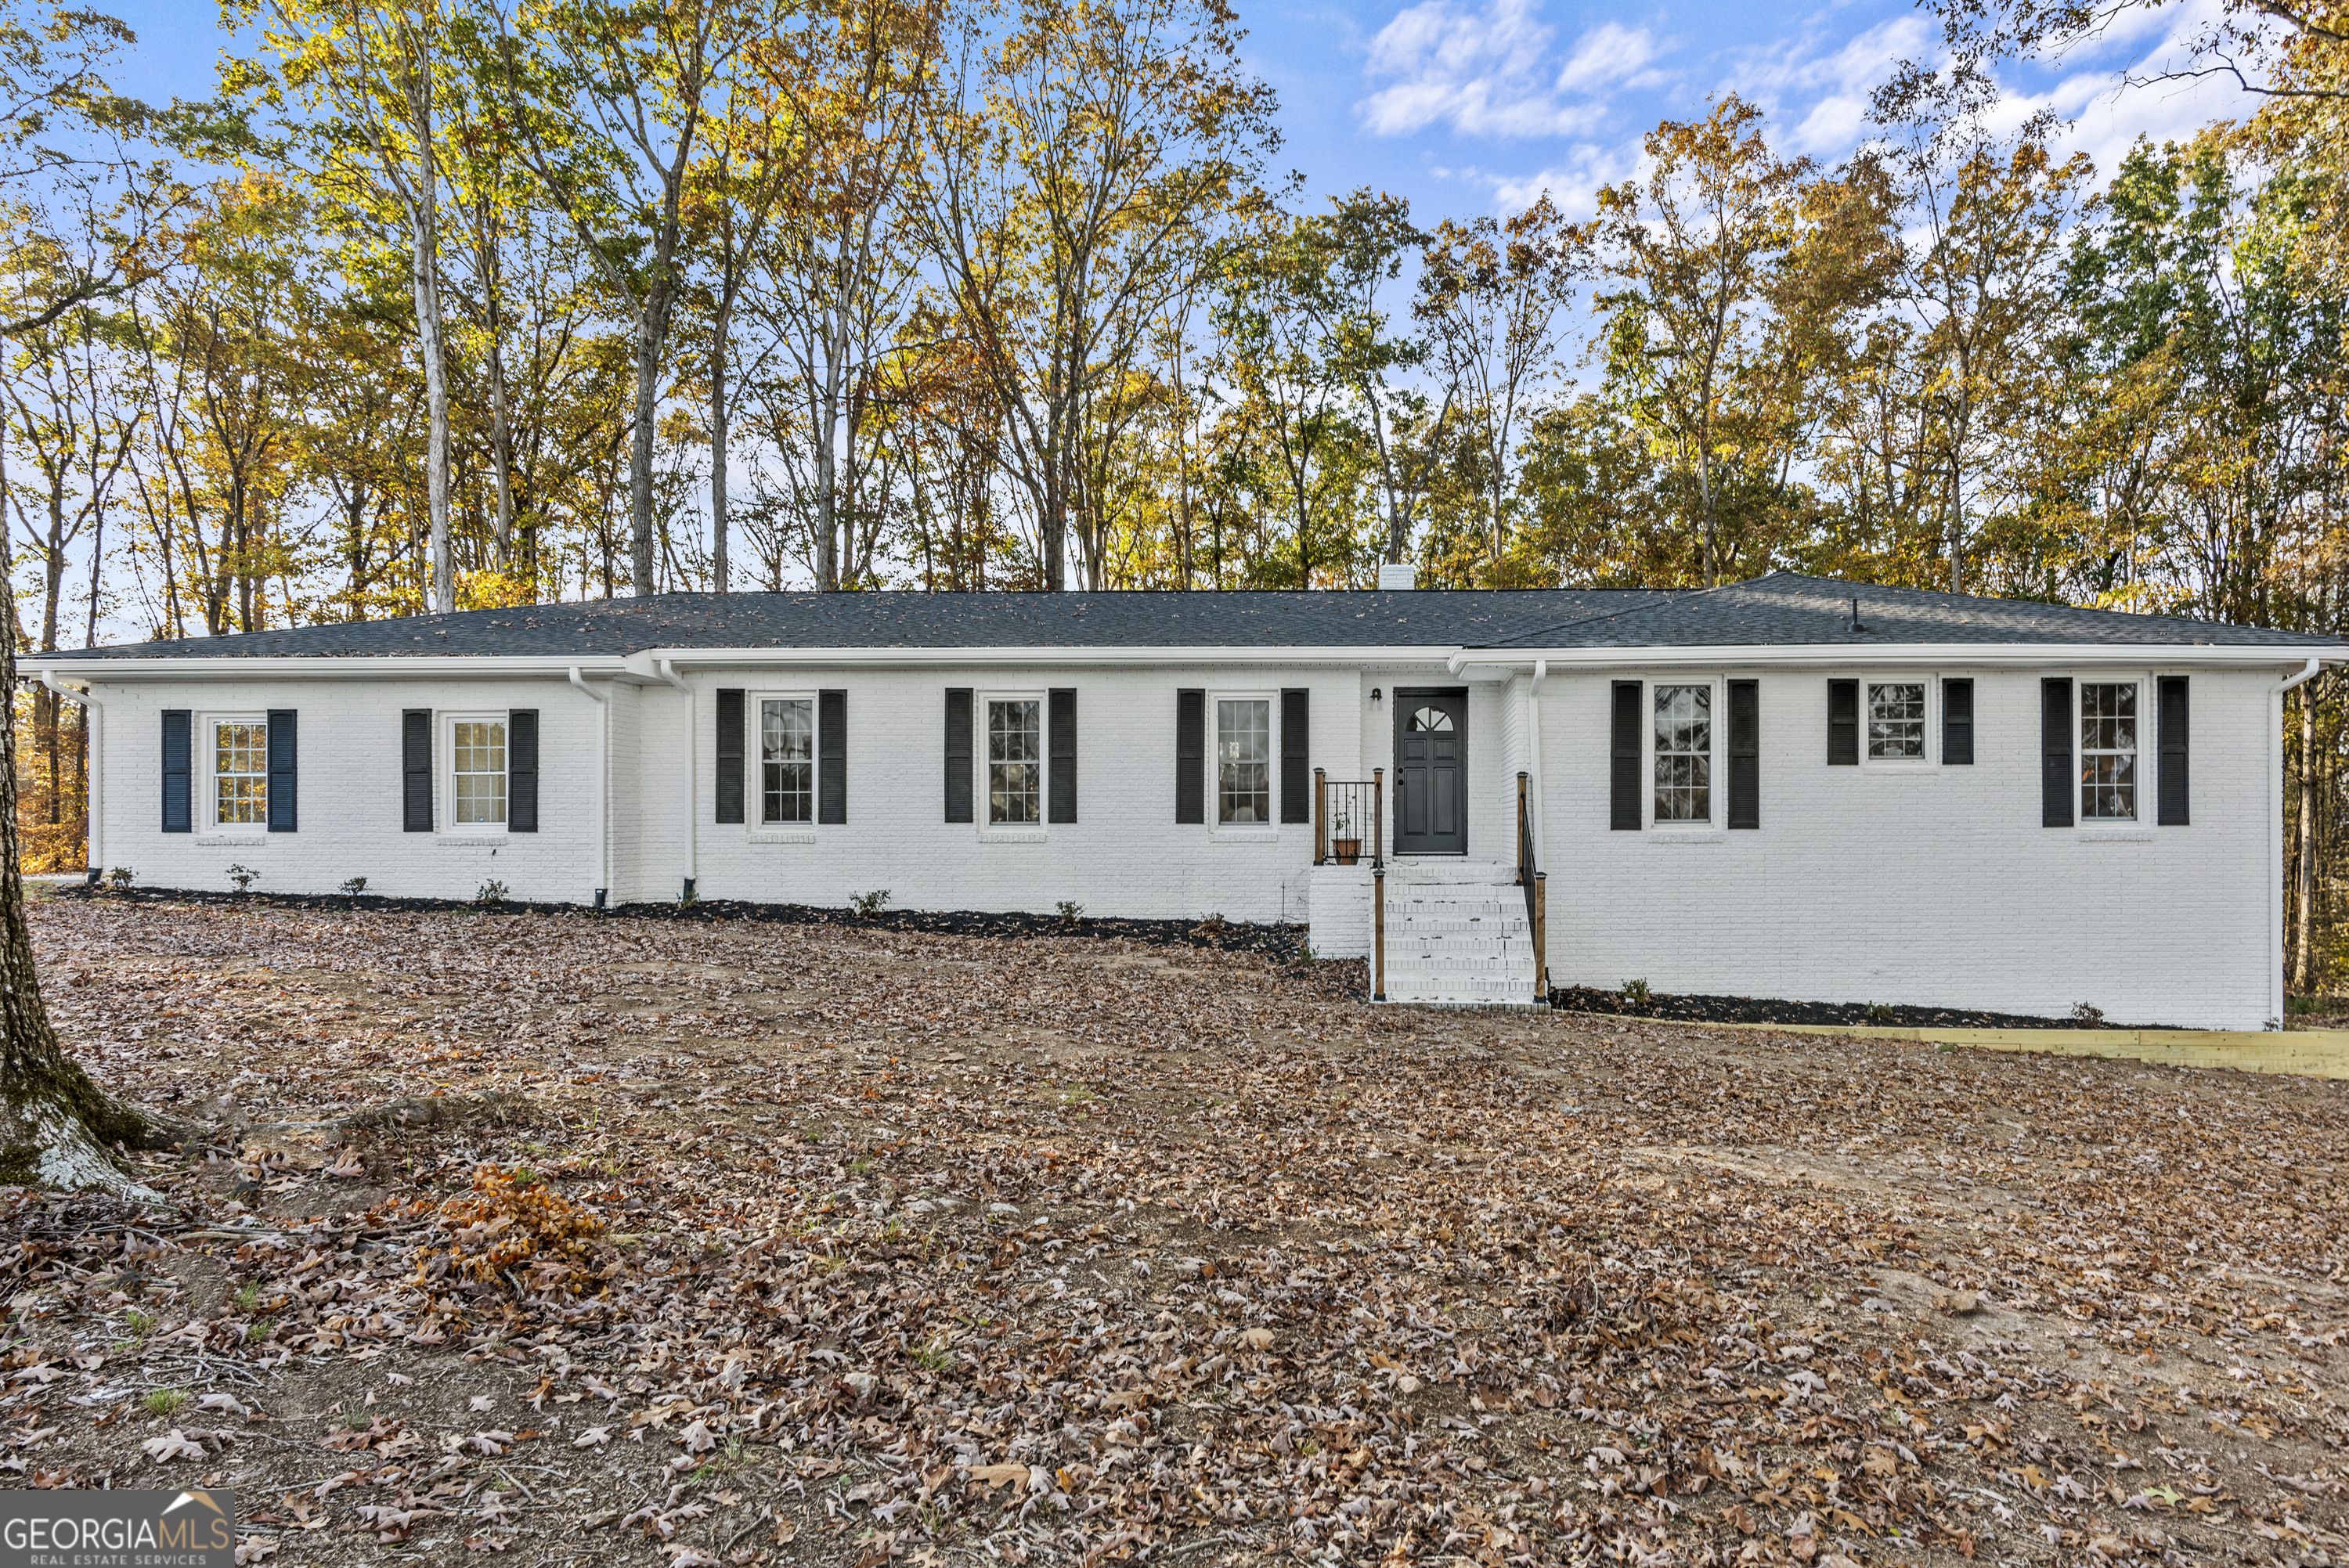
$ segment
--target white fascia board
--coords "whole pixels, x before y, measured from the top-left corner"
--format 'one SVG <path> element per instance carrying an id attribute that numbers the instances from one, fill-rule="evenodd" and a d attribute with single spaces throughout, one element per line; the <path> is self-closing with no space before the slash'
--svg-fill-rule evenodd
<path id="1" fill-rule="evenodd" d="M 1101 647 L 1097 646 L 744 648 L 649 650 L 628 657 L 628 668 L 656 679 L 661 661 L 680 671 L 697 666 L 750 667 L 908 667 L 1040 665 L 1114 666 L 1261 665 L 1444 665 L 1460 653 L 1458 645 L 1446 645 L 1332 647 L 1194 646 Z"/>
<path id="2" fill-rule="evenodd" d="M 2107 665 L 2132 667 L 2192 665 L 2297 668 L 2313 656 L 2329 665 L 2349 661 L 2349 646 L 2296 647 L 2161 644 L 2154 645 L 1889 644 L 1878 648 L 1848 645 L 1676 646 L 1546 649 L 1464 649 L 1452 656 L 1451 666 L 1456 674 L 1474 666 L 1504 666 L 1529 671 L 1539 658 L 1553 675 L 1576 668 L 1748 667 L 1875 669 L 1912 666 L 1990 668 Z"/>
<path id="3" fill-rule="evenodd" d="M 620 657 L 606 655 L 564 658 L 419 655 L 376 656 L 285 656 L 281 657 L 182 656 L 86 659 L 38 657 L 18 661 L 29 669 L 54 671 L 59 677 L 87 681 L 134 682 L 154 679 L 235 681 L 253 677 L 336 679 L 419 678 L 546 678 L 566 681 L 571 669 L 603 678 L 632 678 L 635 674 Z"/>

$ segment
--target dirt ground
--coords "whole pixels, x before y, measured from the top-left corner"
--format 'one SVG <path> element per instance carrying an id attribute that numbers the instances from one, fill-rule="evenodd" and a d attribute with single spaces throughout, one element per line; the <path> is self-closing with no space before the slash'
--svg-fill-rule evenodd
<path id="1" fill-rule="evenodd" d="M 755 1564 L 1247 1561 L 1863 1564 L 1936 1562 L 2349 1564 L 2348 1083 L 1551 1016 L 1370 1009 L 1358 968 L 1105 941 L 488 913 L 356 914 L 47 900 L 34 911 L 48 998 L 73 1047 L 107 1085 L 214 1128 L 217 1148 L 140 1164 L 164 1209 L 0 1192 L 6 1299 L 0 1485 L 234 1487 L 246 1562 Z"/>

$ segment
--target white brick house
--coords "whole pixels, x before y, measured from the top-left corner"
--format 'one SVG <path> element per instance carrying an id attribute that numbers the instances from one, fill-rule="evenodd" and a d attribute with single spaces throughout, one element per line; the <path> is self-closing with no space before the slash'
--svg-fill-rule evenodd
<path id="1" fill-rule="evenodd" d="M 900 907 L 1305 921 L 1319 953 L 1368 953 L 1382 909 L 1386 990 L 1392 999 L 1530 999 L 1537 972 L 1520 861 L 1541 872 L 1549 982 L 2062 1015 L 2084 1000 L 2123 1020 L 2253 1028 L 2281 1016 L 2282 691 L 2349 649 L 2296 634 L 1775 576 L 1715 591 L 671 595 L 117 646 L 27 663 L 92 714 L 92 865 L 131 868 L 140 885 L 220 890 L 237 863 L 274 892 L 326 892 L 358 876 L 371 893 L 468 898 L 492 879 L 521 899 L 616 903 L 699 897 L 835 905 L 878 889 Z"/>

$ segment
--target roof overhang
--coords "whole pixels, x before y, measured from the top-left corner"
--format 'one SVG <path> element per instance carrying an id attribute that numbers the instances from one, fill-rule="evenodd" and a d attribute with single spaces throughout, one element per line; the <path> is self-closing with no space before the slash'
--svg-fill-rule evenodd
<path id="1" fill-rule="evenodd" d="M 1501 679 L 1545 661 L 1550 670 L 1751 666 L 1812 669 L 2198 666 L 2291 668 L 2315 658 L 2327 665 L 2349 663 L 2349 645 L 1889 644 L 1879 646 L 1847 644 L 1537 648 L 1444 645 L 1314 646 L 680 648 L 572 657 L 465 655 L 89 657 L 37 655 L 19 660 L 25 670 L 88 682 L 264 678 L 351 679 L 568 679 L 571 675 L 630 684 L 661 684 L 661 668 L 906 668 L 1081 665 L 1117 667 L 1257 665 L 1361 666 L 1441 665 L 1460 679 Z"/>
<path id="2" fill-rule="evenodd" d="M 1449 666 L 1462 676 L 1475 668 L 1530 672 L 1537 661 L 1545 662 L 1552 674 L 1580 668 L 1711 668 L 1745 666 L 1810 669 L 2132 667 L 2197 665 L 2246 668 L 2292 669 L 2315 659 L 2328 665 L 2349 662 L 2349 646 L 2304 646 L 2184 645 L 2041 645 L 1967 643 L 1860 645 L 1656 646 L 1652 647 L 1464 648 L 1450 656 Z"/>

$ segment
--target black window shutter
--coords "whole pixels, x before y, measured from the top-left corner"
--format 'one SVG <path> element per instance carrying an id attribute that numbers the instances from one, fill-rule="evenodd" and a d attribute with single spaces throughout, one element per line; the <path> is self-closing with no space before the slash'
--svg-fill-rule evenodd
<path id="1" fill-rule="evenodd" d="M 2043 825 L 2046 827 L 2071 827 L 2075 821 L 2073 752 L 2071 731 L 2073 705 L 2071 678 L 2051 677 L 2043 680 Z"/>
<path id="2" fill-rule="evenodd" d="M 266 716 L 266 762 L 267 769 L 266 827 L 269 833 L 297 831 L 297 718 L 295 710 L 268 710 Z"/>
<path id="3" fill-rule="evenodd" d="M 191 715 L 190 710 L 164 710 L 161 715 L 161 831 L 181 833 L 192 831 L 191 776 Z"/>
<path id="4" fill-rule="evenodd" d="M 945 694 L 945 820 L 949 823 L 969 823 L 974 820 L 973 688 L 948 688 Z"/>
<path id="5" fill-rule="evenodd" d="M 1758 716 L 1758 682 L 1749 679 L 1728 681 L 1728 829 L 1758 829 L 1759 824 Z"/>
<path id="6" fill-rule="evenodd" d="M 2189 826 L 2188 792 L 2189 696 L 2188 676 L 2163 676 L 2158 681 L 2159 705 L 2158 826 Z"/>
<path id="7" fill-rule="evenodd" d="M 433 784 L 431 764 L 431 709 L 411 709 L 403 711 L 402 738 L 403 761 L 403 829 L 407 831 L 430 832 L 433 829 Z"/>
<path id="8" fill-rule="evenodd" d="M 1829 679 L 1828 684 L 1828 731 L 1827 761 L 1830 766 L 1857 766 L 1858 761 L 1858 682 L 1855 679 Z"/>
<path id="9" fill-rule="evenodd" d="M 1285 823 L 1306 823 L 1311 820 L 1311 784 L 1309 768 L 1309 690 L 1290 687 L 1281 692 L 1282 773 L 1280 820 Z"/>
<path id="10" fill-rule="evenodd" d="M 507 733 L 508 789 L 507 828 L 510 832 L 538 832 L 539 712 L 534 709 L 509 711 Z"/>
<path id="11" fill-rule="evenodd" d="M 1049 821 L 1052 823 L 1075 823 L 1078 819 L 1078 777 L 1077 694 L 1075 688 L 1052 688 L 1048 693 Z"/>
<path id="12" fill-rule="evenodd" d="M 1642 683 L 1636 681 L 1617 681 L 1612 687 L 1610 791 L 1610 829 L 1614 830 L 1639 830 L 1642 825 L 1640 779 Z"/>
<path id="13" fill-rule="evenodd" d="M 843 824 L 847 821 L 846 782 L 846 692 L 843 690 L 819 691 L 818 735 L 818 823 L 823 824 Z"/>
<path id="14" fill-rule="evenodd" d="M 722 688 L 716 692 L 716 758 L 714 821 L 722 824 L 738 824 L 745 822 L 745 693 L 742 689 Z"/>
<path id="15" fill-rule="evenodd" d="M 1203 689 L 1181 689 L 1177 690 L 1176 740 L 1175 820 L 1179 824 L 1193 824 L 1205 822 L 1205 693 Z"/>
<path id="16" fill-rule="evenodd" d="M 1942 706 L 1943 729 L 1941 762 L 1945 765 L 1971 765 L 1974 763 L 1974 681 L 1971 678 L 1952 678 L 1942 682 Z"/>

